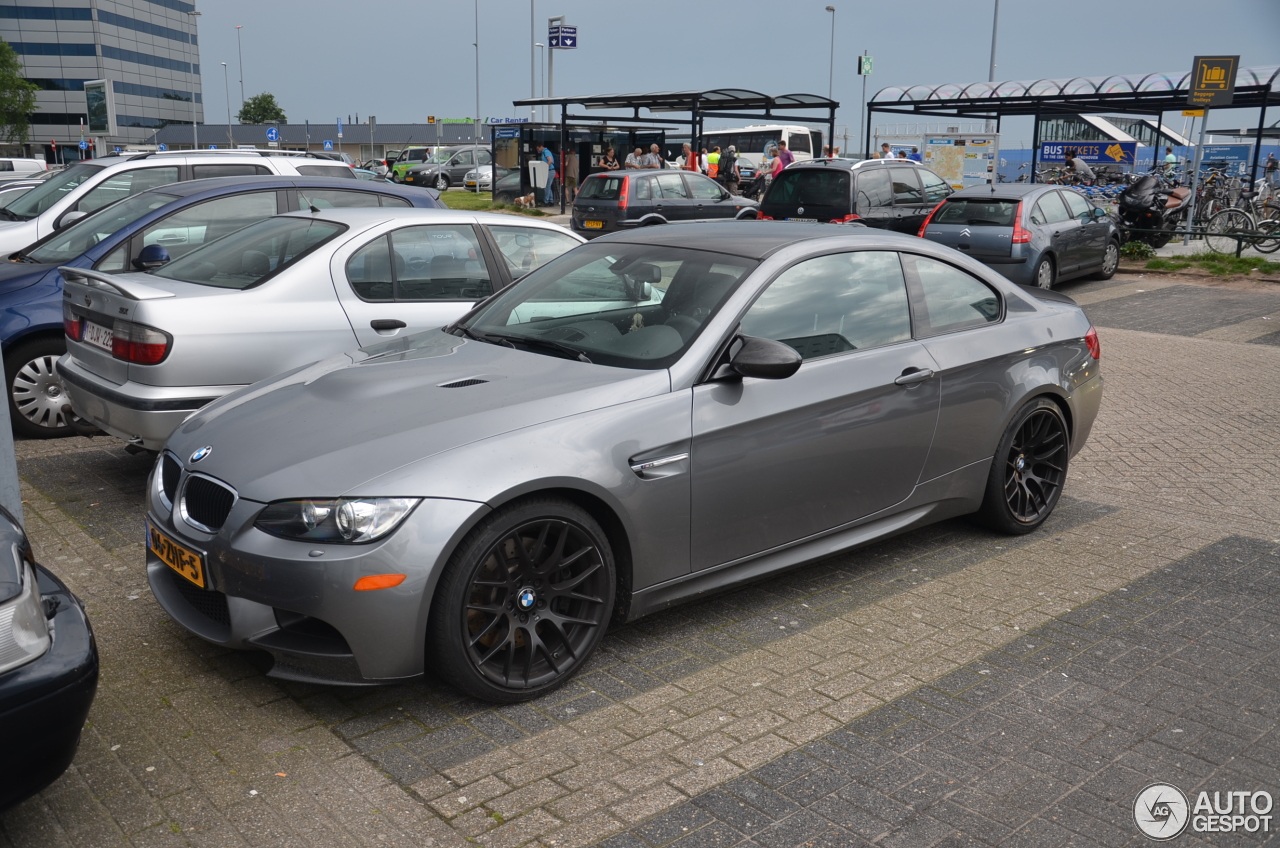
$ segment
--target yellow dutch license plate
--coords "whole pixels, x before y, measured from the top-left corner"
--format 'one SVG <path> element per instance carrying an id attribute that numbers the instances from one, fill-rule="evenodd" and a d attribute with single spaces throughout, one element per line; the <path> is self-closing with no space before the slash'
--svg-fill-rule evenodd
<path id="1" fill-rule="evenodd" d="M 205 577 L 201 555 L 185 547 L 178 544 L 156 529 L 148 519 L 146 527 L 148 548 L 162 561 L 172 569 L 199 587 L 205 588 Z"/>
<path id="2" fill-rule="evenodd" d="M 603 228 L 603 222 L 599 221 L 585 220 L 583 225 L 587 228 Z"/>

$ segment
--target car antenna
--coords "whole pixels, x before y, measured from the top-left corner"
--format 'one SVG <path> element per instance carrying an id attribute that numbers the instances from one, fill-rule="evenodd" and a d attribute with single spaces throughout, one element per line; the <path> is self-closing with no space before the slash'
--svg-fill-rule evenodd
<path id="1" fill-rule="evenodd" d="M 310 212 L 314 214 L 318 214 L 321 210 L 314 205 L 311 200 L 307 198 L 299 191 L 299 199 L 305 202 L 308 206 Z"/>

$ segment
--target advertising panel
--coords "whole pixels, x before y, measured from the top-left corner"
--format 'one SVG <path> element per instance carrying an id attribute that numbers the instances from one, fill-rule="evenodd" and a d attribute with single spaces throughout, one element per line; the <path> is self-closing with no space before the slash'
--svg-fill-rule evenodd
<path id="1" fill-rule="evenodd" d="M 935 135 L 924 138 L 924 164 L 932 169 L 957 190 L 967 187 L 984 184 L 994 179 L 994 168 L 999 156 L 999 135 L 984 135 Z"/>
<path id="2" fill-rule="evenodd" d="M 109 80 L 93 80 L 84 83 L 88 120 L 88 133 L 94 136 L 118 136 L 115 105 Z"/>
<path id="3" fill-rule="evenodd" d="M 1201 159 L 1202 167 L 1217 167 L 1222 163 L 1226 163 L 1228 172 L 1240 175 L 1246 174 L 1248 167 L 1252 160 L 1253 146 L 1249 144 L 1235 144 L 1231 145 L 1205 145 L 1202 149 L 1202 155 Z"/>
<path id="4" fill-rule="evenodd" d="M 1096 164 L 1119 165 L 1131 168 L 1134 164 L 1138 142 L 1100 141 L 1054 141 L 1041 143 L 1039 160 L 1041 164 L 1059 164 L 1065 162 L 1065 151 L 1074 150 L 1076 156 L 1091 166 Z"/>

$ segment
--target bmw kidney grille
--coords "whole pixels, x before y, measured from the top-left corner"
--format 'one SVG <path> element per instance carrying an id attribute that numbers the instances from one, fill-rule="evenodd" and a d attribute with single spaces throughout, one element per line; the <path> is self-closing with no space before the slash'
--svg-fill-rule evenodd
<path id="1" fill-rule="evenodd" d="M 210 478 L 198 475 L 191 475 L 187 479 L 183 492 L 181 507 L 183 516 L 190 524 L 208 532 L 215 532 L 221 528 L 237 498 L 237 494 L 226 486 Z"/>

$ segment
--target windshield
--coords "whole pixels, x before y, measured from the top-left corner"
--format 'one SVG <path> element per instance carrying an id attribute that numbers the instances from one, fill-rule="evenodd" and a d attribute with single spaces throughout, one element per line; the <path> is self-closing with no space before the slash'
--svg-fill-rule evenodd
<path id="1" fill-rule="evenodd" d="M 442 149 L 437 151 L 428 158 L 424 160 L 427 164 L 442 164 L 448 162 L 456 151 L 449 149 Z"/>
<path id="2" fill-rule="evenodd" d="M 159 277 L 223 288 L 246 289 L 256 285 L 346 229 L 346 225 L 307 218 L 277 217 L 261 221 L 195 250 L 154 272 Z"/>
<path id="3" fill-rule="evenodd" d="M 37 263 L 64 263 L 76 258 L 114 233 L 155 210 L 175 200 L 175 195 L 146 192 L 132 197 L 110 206 L 77 222 L 68 228 L 55 233 L 26 255 Z"/>
<path id="4" fill-rule="evenodd" d="M 493 299 L 456 332 L 496 344 L 509 344 L 536 353 L 580 359 L 598 364 L 647 370 L 667 368 L 680 358 L 739 282 L 758 264 L 754 261 L 712 252 L 651 245 L 603 244 L 578 247 L 535 271 Z"/>
<path id="5" fill-rule="evenodd" d="M 25 194 L 6 208 L 12 216 L 27 221 L 45 212 L 73 190 L 104 169 L 105 166 L 81 163 L 66 169 Z"/>

